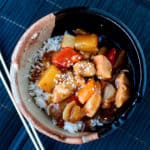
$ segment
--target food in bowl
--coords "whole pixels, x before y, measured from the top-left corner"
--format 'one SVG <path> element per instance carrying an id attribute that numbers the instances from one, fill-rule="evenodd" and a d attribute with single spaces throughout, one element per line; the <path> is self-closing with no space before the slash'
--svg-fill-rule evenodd
<path id="1" fill-rule="evenodd" d="M 112 123 L 115 119 L 117 111 L 128 101 L 131 95 L 130 88 L 131 88 L 129 75 L 130 71 L 127 61 L 126 51 L 116 47 L 111 40 L 103 35 L 98 35 L 95 33 L 90 33 L 82 29 L 76 29 L 69 33 L 67 32 L 63 35 L 52 37 L 45 41 L 42 48 L 38 50 L 37 54 L 34 58 L 34 62 L 31 67 L 29 81 L 29 93 L 37 105 L 46 112 L 49 116 L 52 123 L 57 126 L 72 133 L 77 132 L 94 131 L 108 123 Z"/>

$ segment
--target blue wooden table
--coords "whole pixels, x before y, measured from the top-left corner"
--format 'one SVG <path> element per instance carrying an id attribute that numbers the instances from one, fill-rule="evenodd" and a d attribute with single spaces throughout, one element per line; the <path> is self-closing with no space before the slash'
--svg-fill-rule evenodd
<path id="1" fill-rule="evenodd" d="M 49 13 L 63 8 L 77 6 L 84 6 L 95 7 L 106 11 L 117 17 L 129 27 L 134 33 L 137 37 L 141 44 L 146 58 L 148 71 L 148 77 L 147 90 L 145 94 L 144 100 L 136 107 L 135 111 L 129 120 L 126 121 L 126 123 L 112 134 L 100 140 L 92 142 L 87 144 L 81 145 L 71 145 L 60 143 L 48 138 L 40 133 L 40 137 L 45 146 L 46 149 L 57 149 L 64 150 L 69 149 L 80 150 L 90 150 L 94 149 L 107 150 L 150 150 L 150 87 L 149 89 L 150 83 L 150 41 L 150 0 L 92 0 L 94 1 L 86 0 L 31 0 L 0 0 L 0 49 L 6 61 L 8 66 L 10 66 L 10 61 L 12 52 L 18 40 L 25 30 L 35 21 L 41 17 Z M 21 122 L 18 117 L 16 112 L 0 80 L 0 149 L 4 150 L 9 148 L 10 149 L 34 149 L 34 148 Z"/>

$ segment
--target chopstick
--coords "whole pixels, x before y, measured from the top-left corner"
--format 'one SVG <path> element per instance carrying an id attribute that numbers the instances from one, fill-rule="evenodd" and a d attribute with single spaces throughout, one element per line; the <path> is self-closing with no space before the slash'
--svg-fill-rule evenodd
<path id="1" fill-rule="evenodd" d="M 3 83 L 10 98 L 20 118 L 30 138 L 36 150 L 44 150 L 44 147 L 40 140 L 40 139 L 35 129 L 29 121 L 28 124 L 27 124 L 25 119 L 19 110 L 19 108 L 18 108 L 16 103 L 14 99 L 10 89 L 9 90 L 9 86 L 8 86 L 6 81 L 3 75 L 2 74 L 1 70 L 0 73 L 0 77 Z M 7 77 L 9 80 L 10 82 L 10 75 L 8 69 L 1 53 L 0 51 L 0 60 L 2 64 L 2 65 Z M 31 127 L 31 132 L 30 130 Z M 28 127 L 30 126 L 30 128 Z M 28 125 L 29 123 L 29 126 Z"/>

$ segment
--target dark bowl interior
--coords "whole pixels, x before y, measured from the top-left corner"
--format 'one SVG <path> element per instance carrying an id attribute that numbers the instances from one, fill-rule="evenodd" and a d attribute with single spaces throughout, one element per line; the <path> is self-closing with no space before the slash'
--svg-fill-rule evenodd
<path id="1" fill-rule="evenodd" d="M 104 35 L 104 36 L 109 38 L 111 40 L 107 44 L 111 46 L 112 45 L 118 48 L 119 49 L 125 49 L 127 52 L 129 66 L 130 72 L 130 76 L 132 83 L 132 97 L 128 104 L 127 104 L 120 110 L 119 110 L 117 118 L 113 123 L 109 124 L 102 128 L 99 128 L 98 133 L 99 131 L 100 135 L 106 135 L 103 133 L 110 133 L 107 131 L 111 131 L 116 128 L 126 120 L 131 112 L 133 112 L 136 102 L 142 99 L 146 86 L 146 67 L 145 60 L 142 49 L 141 48 L 136 38 L 130 30 L 121 22 L 117 19 L 110 15 L 105 12 L 96 9 L 88 8 L 73 8 L 69 9 L 66 9 L 55 13 L 56 17 L 56 25 L 54 29 L 53 34 L 52 36 L 64 34 L 64 30 L 65 31 L 73 32 L 72 31 L 77 28 L 82 28 L 90 32 L 93 32 L 99 35 Z"/>

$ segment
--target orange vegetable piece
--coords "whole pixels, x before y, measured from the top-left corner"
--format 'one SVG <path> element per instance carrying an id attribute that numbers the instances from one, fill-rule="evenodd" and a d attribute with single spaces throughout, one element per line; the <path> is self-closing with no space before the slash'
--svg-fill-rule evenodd
<path id="1" fill-rule="evenodd" d="M 54 65 L 50 65 L 50 66 L 47 70 L 42 73 L 40 78 L 38 82 L 38 86 L 43 90 L 46 92 L 52 92 L 50 91 L 54 88 L 55 84 L 55 79 L 56 79 L 58 74 L 61 74 L 60 70 L 55 66 Z"/>
<path id="2" fill-rule="evenodd" d="M 83 88 L 79 89 L 78 93 L 77 94 L 79 100 L 81 104 L 83 104 L 93 95 L 95 88 L 95 83 L 94 79 L 92 79 L 88 80 L 88 81 Z"/>

